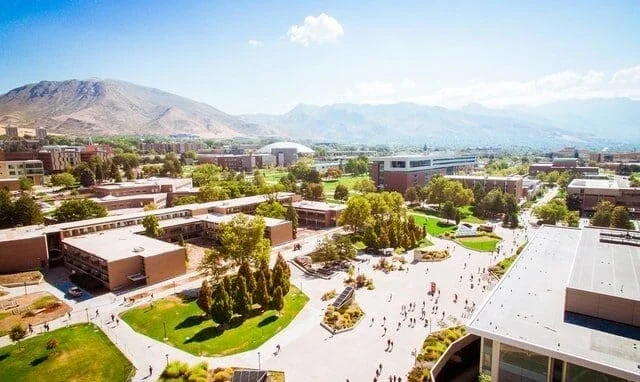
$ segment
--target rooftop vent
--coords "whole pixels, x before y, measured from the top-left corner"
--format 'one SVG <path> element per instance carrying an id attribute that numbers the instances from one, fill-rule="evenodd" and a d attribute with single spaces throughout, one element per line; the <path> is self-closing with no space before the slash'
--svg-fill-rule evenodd
<path id="1" fill-rule="evenodd" d="M 133 249 L 134 254 L 135 253 L 139 253 L 144 251 L 144 248 L 139 246 L 135 247 Z"/>

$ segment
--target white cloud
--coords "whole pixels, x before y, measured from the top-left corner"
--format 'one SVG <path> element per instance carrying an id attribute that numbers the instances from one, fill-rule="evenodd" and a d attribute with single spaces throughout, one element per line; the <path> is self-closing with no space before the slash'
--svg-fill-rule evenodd
<path id="1" fill-rule="evenodd" d="M 248 44 L 252 46 L 258 46 L 262 45 L 262 41 L 251 39 L 249 41 L 248 39 Z"/>
<path id="2" fill-rule="evenodd" d="M 317 44 L 332 43 L 345 34 L 342 25 L 334 18 L 322 12 L 319 16 L 306 16 L 302 25 L 292 25 L 288 30 L 287 35 L 292 43 L 307 46 L 310 44 Z"/>
<path id="3" fill-rule="evenodd" d="M 344 99 L 350 102 L 365 103 L 391 103 L 404 101 L 455 108 L 476 102 L 491 107 L 504 107 L 512 105 L 523 105 L 534 106 L 557 101 L 580 99 L 626 97 L 640 100 L 640 65 L 621 69 L 612 73 L 593 71 L 580 72 L 568 71 L 556 73 L 525 81 L 505 81 L 478 83 L 460 87 L 447 87 L 432 91 L 420 91 L 411 80 L 405 79 L 397 85 L 377 81 L 372 83 L 359 85 L 347 90 L 344 95 Z"/>

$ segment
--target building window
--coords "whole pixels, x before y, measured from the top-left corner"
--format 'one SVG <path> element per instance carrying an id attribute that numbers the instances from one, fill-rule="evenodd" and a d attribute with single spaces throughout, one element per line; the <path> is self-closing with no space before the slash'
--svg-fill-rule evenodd
<path id="1" fill-rule="evenodd" d="M 431 160 L 419 160 L 417 161 L 410 161 L 410 167 L 415 168 L 415 167 L 419 167 L 430 166 L 431 164 Z"/>
<path id="2" fill-rule="evenodd" d="M 572 364 L 567 362 L 566 373 L 566 382 L 585 382 L 589 381 L 608 382 L 625 382 L 627 380 L 613 376 Z"/>
<path id="3" fill-rule="evenodd" d="M 500 344 L 499 380 L 504 381 L 537 382 L 547 382 L 549 358 L 543 355 L 521 349 L 504 344 Z"/>
<path id="4" fill-rule="evenodd" d="M 394 168 L 406 168 L 406 162 L 404 161 L 391 161 L 391 167 Z"/>
<path id="5" fill-rule="evenodd" d="M 491 373 L 492 355 L 493 341 L 487 338 L 483 338 L 482 349 L 482 356 L 481 360 L 482 364 L 482 372 L 490 375 Z"/>

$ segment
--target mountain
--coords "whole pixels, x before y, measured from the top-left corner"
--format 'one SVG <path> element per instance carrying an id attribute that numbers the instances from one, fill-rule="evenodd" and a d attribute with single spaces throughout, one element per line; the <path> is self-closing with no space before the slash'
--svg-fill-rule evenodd
<path id="1" fill-rule="evenodd" d="M 285 135 L 327 141 L 375 143 L 421 144 L 456 147 L 474 145 L 519 145 L 537 147 L 547 147 L 551 145 L 576 144 L 589 144 L 590 134 L 573 134 L 569 131 L 555 127 L 548 121 L 537 116 L 526 117 L 515 112 L 504 112 L 487 109 L 479 105 L 473 105 L 467 110 L 463 109 L 457 110 L 407 103 L 399 103 L 388 105 L 338 104 L 323 106 L 300 105 L 284 115 L 243 115 L 243 120 L 281 131 Z"/>
<path id="2" fill-rule="evenodd" d="M 238 136 L 260 136 L 278 134 L 276 132 L 227 114 L 211 106 L 156 89 L 114 80 L 89 80 L 45 81 L 20 87 L 0 96 L 0 126 L 11 125 L 24 128 L 47 127 L 51 132 L 81 135 L 154 134 L 192 133 L 205 137 L 228 138 Z"/>

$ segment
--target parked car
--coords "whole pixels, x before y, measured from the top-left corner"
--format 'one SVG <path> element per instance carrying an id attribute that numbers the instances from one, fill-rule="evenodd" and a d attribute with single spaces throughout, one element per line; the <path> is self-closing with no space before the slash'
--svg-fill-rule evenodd
<path id="1" fill-rule="evenodd" d="M 74 286 L 74 287 L 69 288 L 67 292 L 68 292 L 69 295 L 75 298 L 82 296 L 83 292 L 79 287 Z"/>

